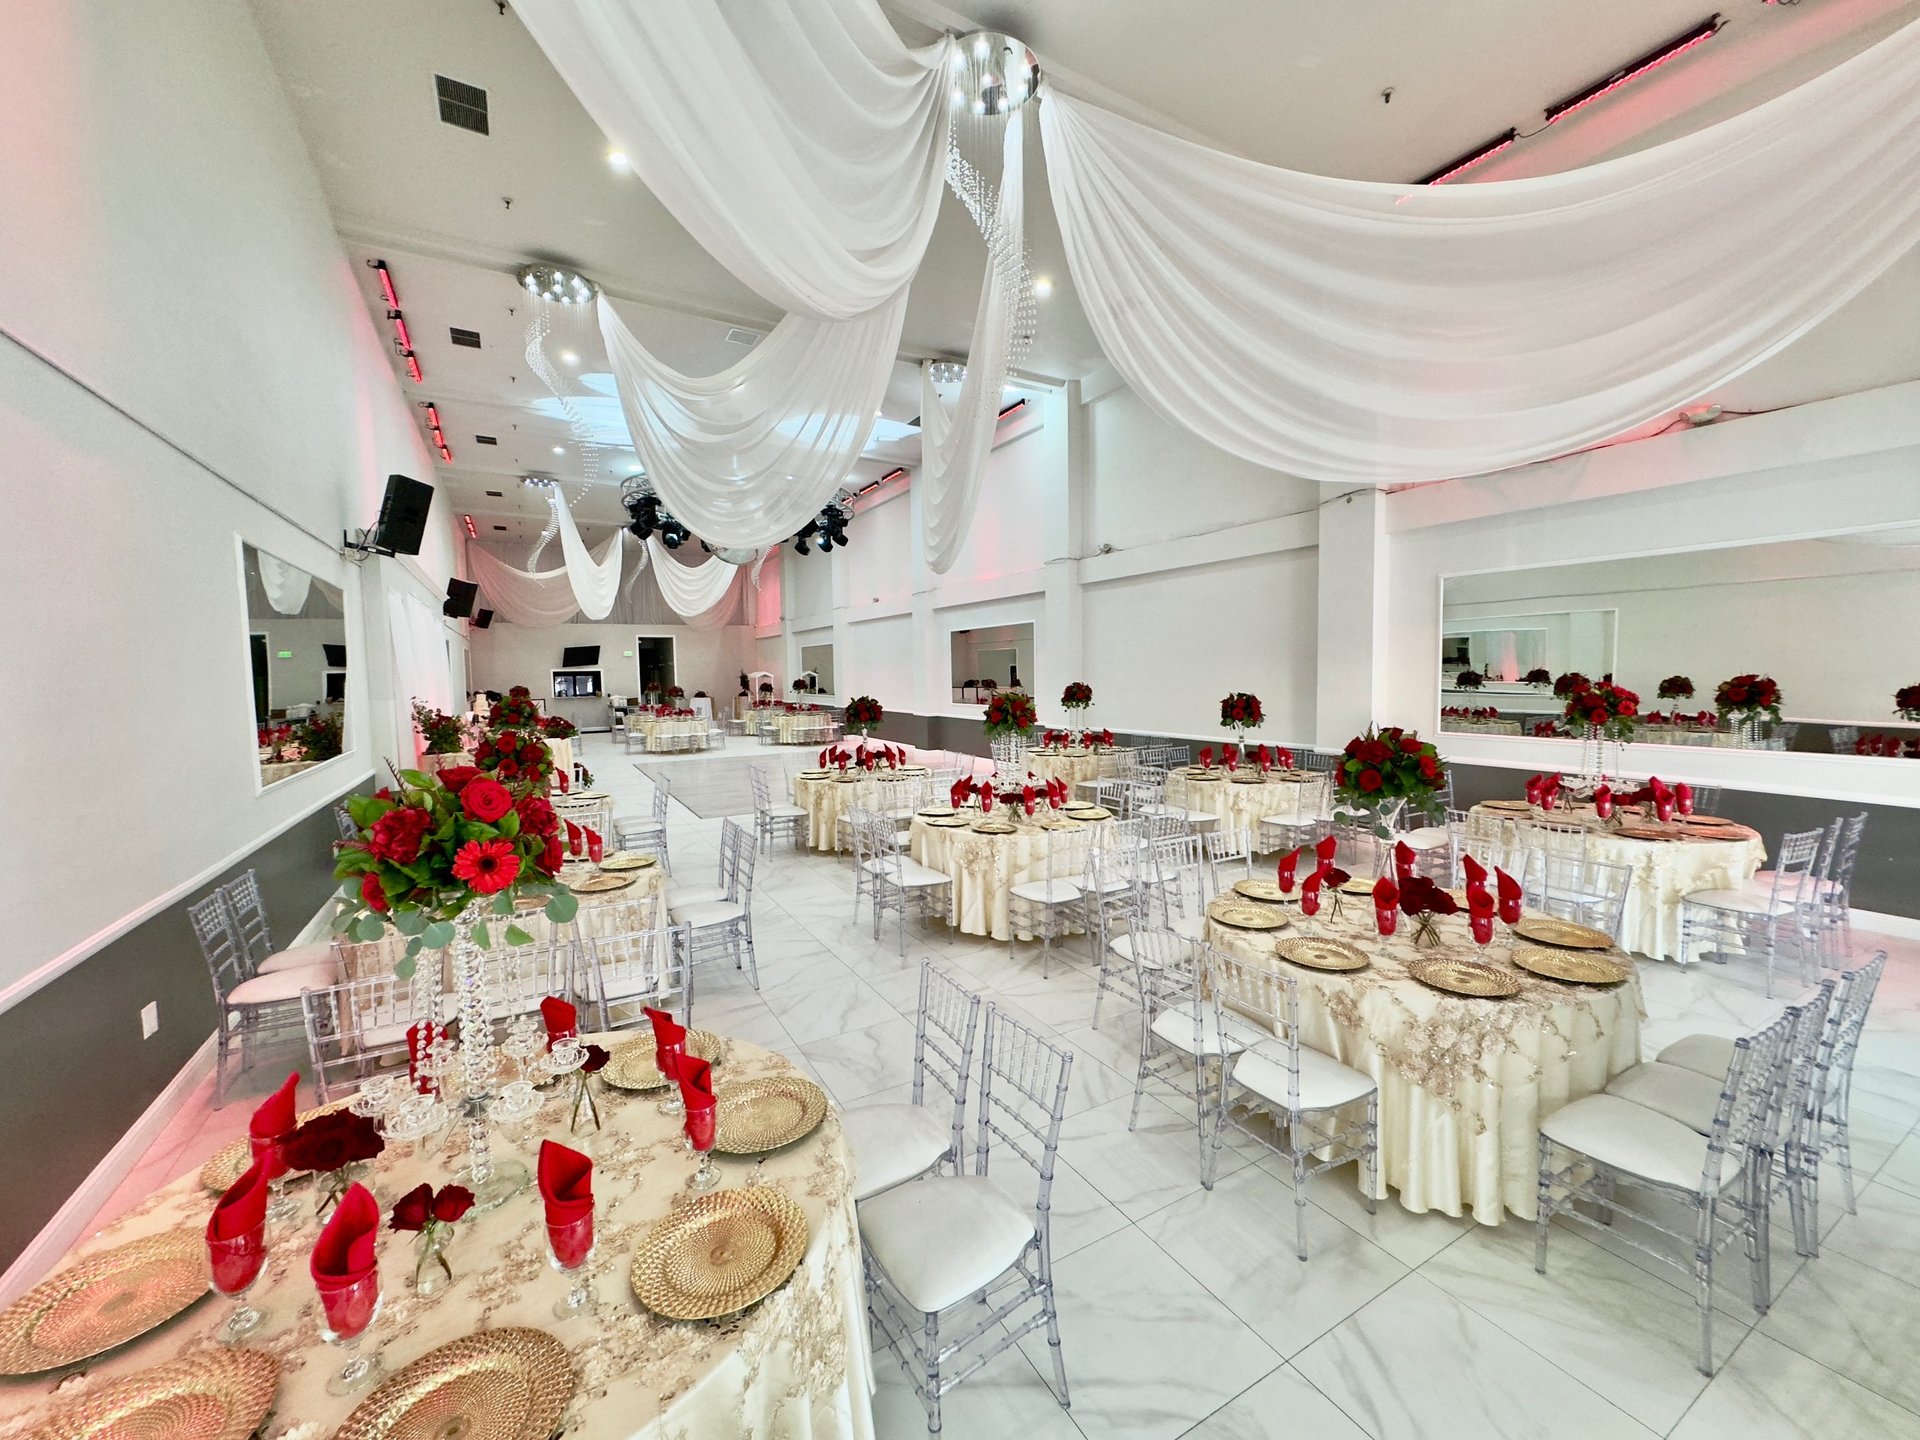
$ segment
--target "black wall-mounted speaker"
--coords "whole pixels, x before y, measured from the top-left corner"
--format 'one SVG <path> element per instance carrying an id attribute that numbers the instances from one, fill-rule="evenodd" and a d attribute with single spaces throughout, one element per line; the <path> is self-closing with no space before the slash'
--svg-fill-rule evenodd
<path id="1" fill-rule="evenodd" d="M 432 486 L 399 474 L 390 474 L 371 545 L 397 555 L 415 555 L 419 553 L 434 493 Z"/>
<path id="2" fill-rule="evenodd" d="M 472 615 L 479 588 L 477 583 L 454 578 L 448 581 L 446 599 L 443 604 L 443 615 L 452 618 L 467 618 Z"/>

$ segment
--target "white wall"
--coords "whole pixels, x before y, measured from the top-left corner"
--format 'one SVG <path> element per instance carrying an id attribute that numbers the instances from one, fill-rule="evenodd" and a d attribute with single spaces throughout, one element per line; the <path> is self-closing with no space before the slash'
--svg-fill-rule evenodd
<path id="1" fill-rule="evenodd" d="M 14 924 L 0 966 L 0 983 L 34 984 L 55 974 L 370 771 L 391 719 L 370 709 L 376 684 L 355 681 L 347 757 L 259 793 L 253 749 L 238 541 L 243 537 L 345 589 L 357 678 L 385 660 L 387 646 L 367 640 L 380 600 L 336 551 L 341 529 L 371 523 L 389 471 L 429 477 L 432 466 L 363 306 L 293 120 L 244 6 L 217 0 L 130 7 L 102 0 L 0 7 L 7 80 L 0 95 L 0 373 L 0 488 L 23 535 L 0 574 L 11 673 L 26 696 L 58 696 L 63 715 L 140 720 L 138 783 L 73 786 L 74 766 L 92 764 L 84 742 L 48 751 L 48 729 L 29 707 L 10 707 L 0 733 L 10 753 L 40 752 L 49 762 L 9 768 L 4 810 L 35 816 L 38 842 L 17 858 L 8 888 Z M 452 562 L 450 527 L 437 523 L 410 575 L 437 596 Z M 112 864 L 74 866 L 112 836 Z"/>
<path id="2" fill-rule="evenodd" d="M 487 630 L 473 632 L 470 645 L 473 688 L 503 691 L 524 683 L 536 697 L 551 701 L 551 676 L 567 646 L 599 645 L 603 692 L 637 696 L 639 681 L 635 641 L 641 635 L 670 637 L 674 640 L 676 681 L 690 696 L 702 689 L 716 701 L 716 713 L 726 709 L 737 692 L 739 671 L 753 668 L 750 631 L 741 625 L 698 630 L 685 626 L 579 622 L 548 628 L 523 627 L 496 619 Z M 581 724 L 605 725 L 607 701 L 603 698 L 550 704 L 548 708 Z"/>

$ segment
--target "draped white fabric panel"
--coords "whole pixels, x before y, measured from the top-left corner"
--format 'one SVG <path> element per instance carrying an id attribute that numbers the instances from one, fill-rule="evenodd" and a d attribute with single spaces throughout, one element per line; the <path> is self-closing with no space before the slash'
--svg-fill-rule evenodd
<path id="1" fill-rule="evenodd" d="M 498 615 L 511 623 L 536 627 L 550 627 L 569 622 L 581 607 L 567 567 L 534 573 L 511 566 L 478 545 L 469 545 L 468 556 L 472 571 Z M 588 556 L 594 566 L 604 567 L 612 560 L 617 568 L 617 551 L 627 531 L 615 531 L 597 552 Z"/>
<path id="2" fill-rule="evenodd" d="M 1002 393 L 1006 381 L 1015 298 L 1009 289 L 1012 278 L 990 256 L 977 309 L 965 377 L 951 402 L 933 385 L 930 363 L 922 366 L 922 463 L 913 483 L 921 489 L 926 562 L 935 573 L 945 573 L 958 557 L 971 524 L 995 436 Z M 1005 126 L 998 218 L 1015 253 L 1024 245 L 1023 164 L 1023 115 L 1016 110 Z"/>
<path id="3" fill-rule="evenodd" d="M 277 613 L 290 616 L 299 615 L 305 607 L 313 577 L 307 571 L 256 548 L 258 571 L 264 593 L 269 603 Z"/>
<path id="4" fill-rule="evenodd" d="M 394 697 L 400 716 L 399 736 L 415 736 L 415 752 L 395 757 L 404 767 L 418 763 L 418 743 L 410 709 L 414 697 L 438 710 L 451 713 L 457 710 L 447 646 L 447 635 L 441 616 L 411 594 L 389 592 L 388 618 L 394 665 Z"/>
<path id="5" fill-rule="evenodd" d="M 1208 441 L 1261 465 L 1329 482 L 1388 483 L 1440 478 L 1521 465 L 1603 440 L 1692 400 L 1775 352 L 1856 294 L 1920 238 L 1920 21 L 1794 91 L 1683 139 L 1567 173 L 1511 181 L 1410 187 L 1324 178 L 1277 169 L 1174 138 L 1057 92 L 1045 92 L 1040 110 L 1048 177 L 1076 289 L 1108 359 L 1154 407 Z"/>
<path id="6" fill-rule="evenodd" d="M 740 568 L 717 558 L 710 558 L 698 566 L 686 566 L 673 559 L 656 537 L 649 537 L 646 543 L 652 555 L 652 568 L 659 587 L 670 607 L 695 629 L 709 629 L 724 624 L 731 612 L 732 583 Z"/>
<path id="7" fill-rule="evenodd" d="M 599 304 L 600 323 L 630 434 L 648 476 L 670 512 L 711 544 L 752 548 L 782 542 L 815 515 L 846 480 L 870 433 L 897 355 L 908 295 L 904 287 L 893 297 L 857 319 L 830 322 L 789 314 L 737 364 L 715 375 L 695 378 L 674 370 L 650 354 L 603 296 Z"/>
<path id="8" fill-rule="evenodd" d="M 588 620 L 602 620 L 608 615 L 619 592 L 624 547 L 620 542 L 622 532 L 616 531 L 611 545 L 603 548 L 602 556 L 597 560 L 590 556 L 564 497 L 556 491 L 552 496 L 564 564 L 570 586 L 583 617 Z"/>
<path id="9" fill-rule="evenodd" d="M 870 0 L 517 0 L 512 8 L 586 109 L 675 218 L 730 272 L 783 310 L 824 319 L 850 319 L 889 302 L 913 278 L 935 221 L 946 165 L 951 37 L 919 51 L 908 51 Z"/>

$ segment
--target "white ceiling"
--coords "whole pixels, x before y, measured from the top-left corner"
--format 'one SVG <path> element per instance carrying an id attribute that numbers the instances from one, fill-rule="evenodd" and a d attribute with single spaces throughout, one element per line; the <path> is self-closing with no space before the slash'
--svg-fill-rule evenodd
<path id="1" fill-rule="evenodd" d="M 488 540 L 531 540 L 546 513 L 517 478 L 532 470 L 558 475 L 575 494 L 582 467 L 566 422 L 524 356 L 527 308 L 510 272 L 532 258 L 567 263 L 600 281 L 647 343 L 677 368 L 707 373 L 742 355 L 724 334 L 735 325 L 765 331 L 778 316 L 701 250 L 633 175 L 605 163 L 606 142 L 511 12 L 488 0 L 250 0 L 342 233 L 356 263 L 378 255 L 390 264 L 427 381 L 406 391 L 438 405 L 455 460 L 435 480 Z M 940 29 L 1002 28 L 1028 41 L 1059 85 L 1179 132 L 1290 168 L 1380 180 L 1413 179 L 1510 126 L 1537 127 L 1542 108 L 1707 17 L 1706 0 L 1475 0 L 1471 6 L 1420 0 L 1219 0 L 1173 7 L 1160 0 L 882 1 L 905 37 L 916 44 Z M 1695 128 L 1795 85 L 1920 14 L 1920 0 L 1806 0 L 1793 6 L 1722 0 L 1729 26 L 1709 44 L 1474 172 L 1487 179 L 1564 169 Z M 1802 341 L 1712 397 L 1732 409 L 1766 408 L 1920 376 L 1920 263 L 1906 265 Z M 912 293 L 902 357 L 883 413 L 908 422 L 919 410 L 913 359 L 965 353 L 985 257 L 979 235 L 950 196 Z M 1085 375 L 1102 360 L 1074 296 L 1049 204 L 1028 205 L 1034 271 L 1054 281 L 1027 369 L 1037 380 Z M 439 122 L 433 97 L 436 72 L 487 90 L 492 133 L 483 137 Z M 580 355 L 570 374 L 605 374 L 605 357 L 589 317 L 556 327 L 547 352 Z M 577 510 L 587 524 L 618 522 L 617 486 L 605 484 Z M 862 474 L 918 455 L 912 439 L 874 451 Z M 363 295 L 385 334 L 384 304 L 372 273 L 356 265 Z M 451 346 L 448 326 L 481 331 L 480 351 Z M 615 453 L 607 471 L 617 481 L 631 453 Z M 1043 176 L 1036 137 L 1029 164 Z"/>

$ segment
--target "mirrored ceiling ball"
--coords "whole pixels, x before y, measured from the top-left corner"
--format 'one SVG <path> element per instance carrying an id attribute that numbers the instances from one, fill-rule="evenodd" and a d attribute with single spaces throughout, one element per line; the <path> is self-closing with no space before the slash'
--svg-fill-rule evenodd
<path id="1" fill-rule="evenodd" d="M 718 558 L 733 565 L 741 565 L 750 564 L 758 555 L 758 549 L 751 547 L 726 547 L 716 546 L 711 548 L 711 553 Z"/>
<path id="2" fill-rule="evenodd" d="M 955 51 L 951 103 L 956 110 L 981 117 L 1008 115 L 1032 98 L 1040 82 L 1040 68 L 1035 54 L 1018 39 L 1000 32 L 980 31 L 960 37 Z"/>

